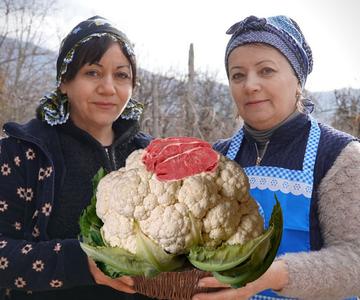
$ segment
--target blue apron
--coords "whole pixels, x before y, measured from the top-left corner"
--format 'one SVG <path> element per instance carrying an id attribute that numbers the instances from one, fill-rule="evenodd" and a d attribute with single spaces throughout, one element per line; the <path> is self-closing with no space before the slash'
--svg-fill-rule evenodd
<path id="1" fill-rule="evenodd" d="M 309 221 L 311 197 L 313 189 L 314 173 L 314 169 L 320 136 L 320 128 L 315 120 L 311 118 L 311 127 L 306 147 L 302 170 L 292 170 L 278 167 L 260 166 L 255 166 L 244 168 L 250 183 L 250 194 L 260 205 L 260 211 L 263 215 L 267 228 L 273 207 L 275 204 L 274 194 L 276 193 L 282 209 L 284 218 L 284 222 L 283 235 L 277 255 L 292 252 L 310 251 L 310 234 Z M 243 128 L 232 139 L 230 146 L 226 155 L 229 159 L 234 160 L 240 148 L 244 135 Z M 251 299 L 294 299 L 280 296 L 270 290 L 266 290 L 252 297 Z"/>

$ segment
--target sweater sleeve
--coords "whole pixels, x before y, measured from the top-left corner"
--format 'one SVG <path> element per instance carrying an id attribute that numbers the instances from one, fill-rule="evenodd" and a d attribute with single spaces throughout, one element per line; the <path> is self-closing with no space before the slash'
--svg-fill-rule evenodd
<path id="1" fill-rule="evenodd" d="M 94 283 L 88 267 L 87 256 L 81 249 L 79 242 L 75 239 L 57 240 L 41 240 L 40 236 L 43 235 L 44 227 L 44 220 L 51 215 L 52 201 L 41 198 L 38 194 L 40 185 L 50 178 L 52 173 L 51 168 L 39 168 L 38 154 L 35 147 L 29 147 L 23 143 L 12 138 L 5 138 L 0 141 L 0 288 L 18 289 L 36 291 L 68 288 L 78 285 L 85 285 Z"/>
<path id="2" fill-rule="evenodd" d="M 319 220 L 324 239 L 324 245 L 322 249 L 306 253 L 290 253 L 280 257 L 287 263 L 289 274 L 289 283 L 279 294 L 304 299 L 343 299 L 347 297 L 360 295 L 360 287 L 359 283 L 360 273 L 360 186 L 360 143 L 355 141 L 348 144 L 342 151 L 320 184 L 319 191 Z"/>

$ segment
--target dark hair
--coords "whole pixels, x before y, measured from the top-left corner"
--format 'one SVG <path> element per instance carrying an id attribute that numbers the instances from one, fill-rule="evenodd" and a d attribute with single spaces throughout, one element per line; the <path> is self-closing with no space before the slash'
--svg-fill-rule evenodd
<path id="1" fill-rule="evenodd" d="M 117 43 L 119 44 L 122 51 L 129 61 L 131 66 L 132 71 L 132 75 L 133 87 L 135 87 L 136 79 L 136 66 L 133 65 L 133 62 L 130 58 L 127 52 L 124 48 L 124 44 L 120 40 L 116 41 L 109 36 L 103 36 L 98 38 L 94 38 L 84 43 L 79 45 L 74 54 L 72 61 L 68 64 L 66 73 L 63 75 L 62 80 L 64 82 L 68 82 L 74 79 L 79 70 L 86 64 L 92 64 L 100 61 L 102 57 L 112 44 Z"/>

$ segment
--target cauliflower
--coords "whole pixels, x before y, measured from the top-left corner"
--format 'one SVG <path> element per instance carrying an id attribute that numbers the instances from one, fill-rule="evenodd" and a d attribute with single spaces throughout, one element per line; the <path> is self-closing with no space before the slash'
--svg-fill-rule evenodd
<path id="1" fill-rule="evenodd" d="M 99 266 L 103 272 L 113 278 L 126 274 L 132 276 L 140 275 L 153 276 L 161 272 L 180 271 L 188 267 L 189 263 L 198 269 L 211 272 L 220 281 L 238 288 L 257 278 L 266 271 L 274 259 L 281 240 L 283 223 L 280 205 L 275 195 L 276 202 L 268 227 L 265 231 L 257 202 L 249 195 L 249 183 L 247 177 L 239 165 L 214 151 L 209 144 L 199 139 L 186 137 L 153 140 L 146 149 L 136 150 L 127 159 L 124 167 L 106 175 L 101 168 L 93 180 L 94 195 L 89 206 L 85 209 L 80 218 L 81 238 L 81 247 L 93 260 L 101 262 Z"/>
<path id="2" fill-rule="evenodd" d="M 96 212 L 103 223 L 102 231 L 105 241 L 112 246 L 118 246 L 136 255 L 136 231 L 133 223 L 137 223 L 141 231 L 168 253 L 177 254 L 186 253 L 199 236 L 202 246 L 216 246 L 224 243 L 231 244 L 242 244 L 261 235 L 263 231 L 263 220 L 259 213 L 257 205 L 249 194 L 249 184 L 246 176 L 238 164 L 217 153 L 217 163 L 216 168 L 179 179 L 169 180 L 159 180 L 155 172 L 148 171 L 143 159 L 147 151 L 142 149 L 133 152 L 126 161 L 126 166 L 107 175 L 98 183 L 96 197 Z"/>

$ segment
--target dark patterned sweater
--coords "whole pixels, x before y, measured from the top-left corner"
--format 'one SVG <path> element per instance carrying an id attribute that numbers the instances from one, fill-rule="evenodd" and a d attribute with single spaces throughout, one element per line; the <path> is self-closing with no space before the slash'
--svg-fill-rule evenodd
<path id="1" fill-rule="evenodd" d="M 89 271 L 86 253 L 81 250 L 77 237 L 79 231 L 78 220 L 81 211 L 89 203 L 92 194 L 91 179 L 101 166 L 110 171 L 123 166 L 127 156 L 136 149 L 146 147 L 151 138 L 139 131 L 138 124 L 134 121 L 119 120 L 114 124 L 115 142 L 106 150 L 88 134 L 69 122 L 64 125 L 52 127 L 35 119 L 24 125 L 9 123 L 3 126 L 8 137 L 0 140 L 0 285 L 3 293 L 11 294 L 11 299 L 95 299 L 102 297 L 109 299 L 142 299 L 142 297 L 122 294 L 103 286 L 96 285 Z"/>

